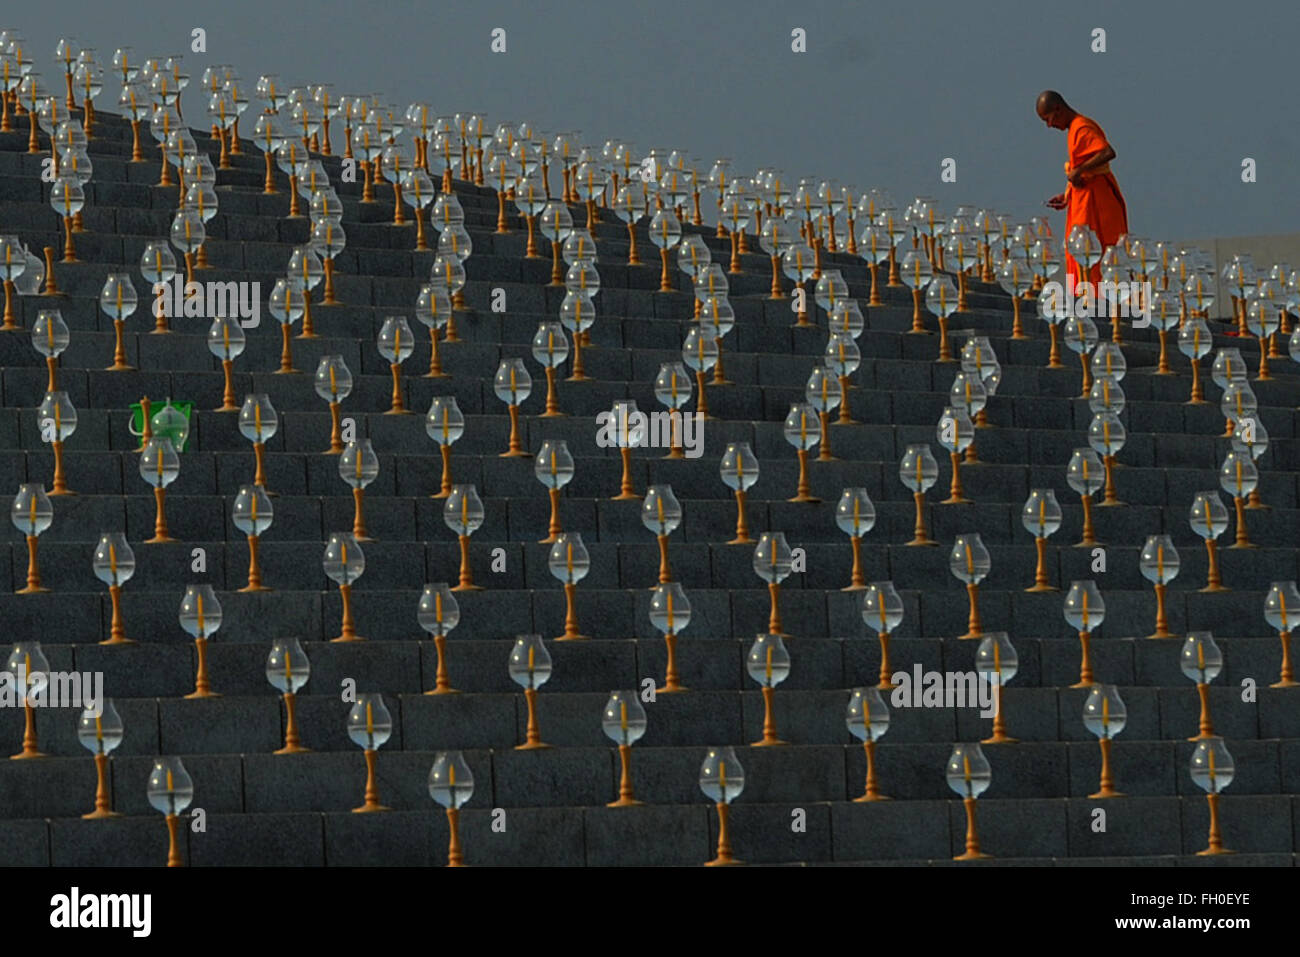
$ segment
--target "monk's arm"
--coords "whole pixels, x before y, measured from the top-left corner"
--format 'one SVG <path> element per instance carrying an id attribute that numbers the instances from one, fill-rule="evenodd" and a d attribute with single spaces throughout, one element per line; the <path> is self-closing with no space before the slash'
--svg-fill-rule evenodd
<path id="1" fill-rule="evenodd" d="M 1104 166 L 1115 158 L 1116 154 L 1113 148 L 1107 143 L 1104 147 L 1079 163 L 1079 165 L 1072 168 L 1067 168 L 1066 177 L 1071 184 L 1077 186 L 1082 186 L 1084 174 Z"/>

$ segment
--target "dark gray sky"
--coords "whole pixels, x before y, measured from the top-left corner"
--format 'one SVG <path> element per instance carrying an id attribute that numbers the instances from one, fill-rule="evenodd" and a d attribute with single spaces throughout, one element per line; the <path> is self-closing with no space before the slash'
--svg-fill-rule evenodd
<path id="1" fill-rule="evenodd" d="M 1065 133 L 1046 128 L 1032 110 L 1037 92 L 1049 86 L 1102 125 L 1118 154 L 1112 166 L 1125 193 L 1133 232 L 1156 238 L 1294 233 L 1300 201 L 1294 59 L 1300 37 L 1300 6 L 1295 0 L 1049 3 L 1042 0 L 871 2 L 864 0 L 616 0 L 471 0 L 467 2 L 248 0 L 151 3 L 56 0 L 8 7 L 5 24 L 23 31 L 43 73 L 54 79 L 53 49 L 60 35 L 71 35 L 109 59 L 115 47 L 129 42 L 142 56 L 181 52 L 196 81 L 206 64 L 232 62 L 249 78 L 275 70 L 289 85 L 331 81 L 340 93 L 382 91 L 400 105 L 426 99 L 440 112 L 481 111 L 493 122 L 530 120 L 539 130 L 578 129 L 591 144 L 612 136 L 633 142 L 642 156 L 652 145 L 683 149 L 701 158 L 730 155 L 741 172 L 772 165 L 792 177 L 817 176 L 863 187 L 885 186 L 901 201 L 922 193 L 936 197 L 945 213 L 964 202 L 1027 217 L 1064 186 Z M 207 29 L 207 54 L 190 53 L 190 30 Z M 489 52 L 490 30 L 507 30 L 507 53 Z M 957 160 L 957 183 L 939 181 L 942 158 Z M 807 53 L 791 53 L 792 28 L 807 30 Z M 1107 53 L 1091 53 L 1092 29 L 1105 28 Z M 1257 183 L 1241 182 L 1243 157 L 1257 161 Z M 186 94 L 187 118 L 198 115 L 201 100 L 193 88 Z M 117 98 L 118 83 L 107 84 L 105 100 Z M 1059 233 L 1065 213 L 1050 214 Z"/>

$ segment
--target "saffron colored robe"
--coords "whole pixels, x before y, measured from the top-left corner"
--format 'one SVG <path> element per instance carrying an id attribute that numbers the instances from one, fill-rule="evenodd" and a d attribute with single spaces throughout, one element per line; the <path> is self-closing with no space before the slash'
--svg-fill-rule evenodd
<path id="1" fill-rule="evenodd" d="M 1082 187 L 1069 184 L 1066 191 L 1067 211 L 1065 234 L 1067 239 L 1074 225 L 1080 223 L 1088 224 L 1104 247 L 1113 246 L 1128 230 L 1126 205 L 1114 175 L 1107 164 L 1097 169 L 1085 173 Z M 1109 144 L 1100 126 L 1090 118 L 1079 115 L 1071 121 L 1067 135 L 1069 168 L 1076 168 L 1104 150 Z M 1078 269 L 1072 257 L 1067 255 L 1067 272 L 1072 284 L 1079 282 Z M 1089 278 L 1094 284 L 1101 281 L 1100 264 L 1091 267 Z"/>

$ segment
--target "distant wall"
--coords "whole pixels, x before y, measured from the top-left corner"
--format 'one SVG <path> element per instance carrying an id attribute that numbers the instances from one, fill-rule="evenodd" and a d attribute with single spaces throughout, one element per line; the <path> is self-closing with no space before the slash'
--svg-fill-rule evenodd
<path id="1" fill-rule="evenodd" d="M 1230 237 L 1212 239 L 1176 240 L 1175 245 L 1200 247 L 1212 255 L 1216 268 L 1216 275 L 1221 273 L 1224 265 L 1237 253 L 1250 253 L 1256 266 L 1265 270 L 1276 262 L 1283 261 L 1289 263 L 1293 269 L 1300 269 L 1300 233 L 1269 235 Z M 1222 279 L 1218 277 L 1214 315 L 1225 317 L 1230 315 L 1230 291 L 1224 287 Z"/>

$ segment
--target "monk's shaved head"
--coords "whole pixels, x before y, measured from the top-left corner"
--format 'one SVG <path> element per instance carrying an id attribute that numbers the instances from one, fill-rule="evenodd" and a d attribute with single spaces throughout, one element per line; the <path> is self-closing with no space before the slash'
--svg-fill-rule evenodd
<path id="1" fill-rule="evenodd" d="M 1036 107 L 1037 111 L 1042 114 L 1053 109 L 1068 106 L 1062 95 L 1053 90 L 1045 90 L 1037 97 Z"/>
<path id="2" fill-rule="evenodd" d="M 1038 97 L 1036 103 L 1036 113 L 1048 126 L 1058 129 L 1067 129 L 1075 114 L 1060 94 L 1053 90 L 1044 90 Z"/>

